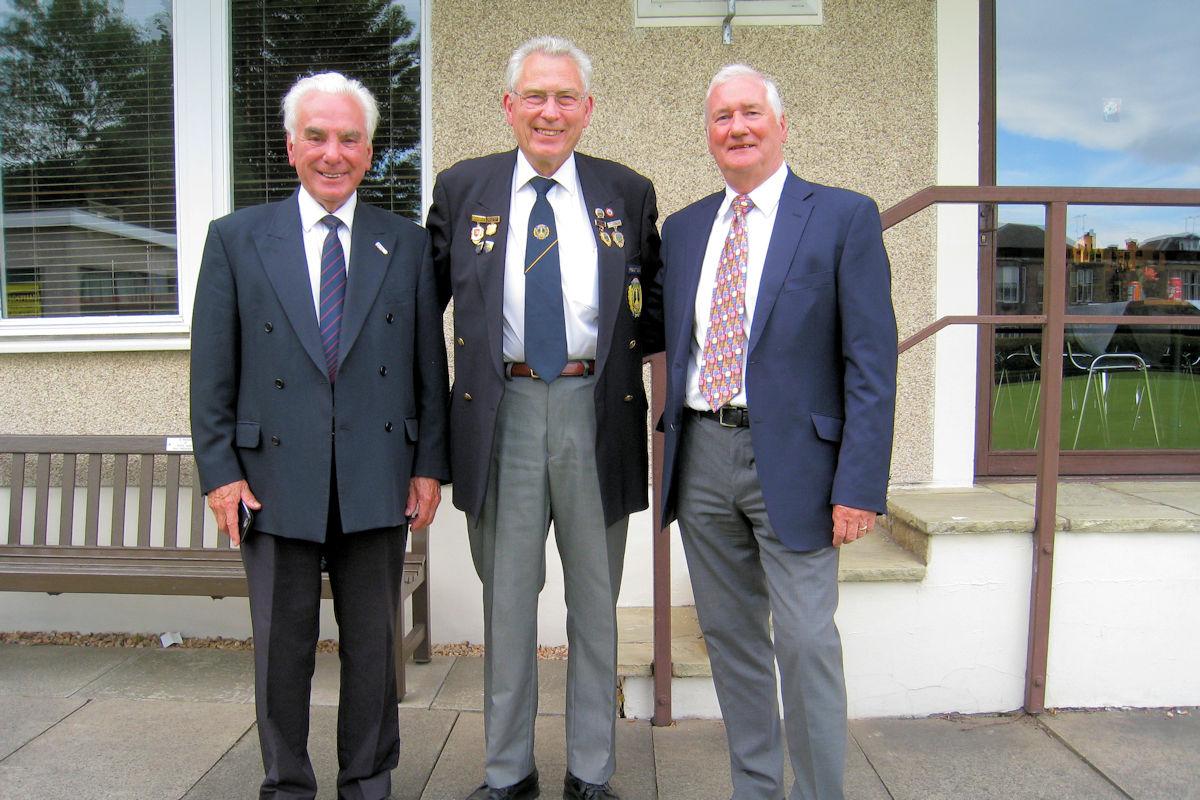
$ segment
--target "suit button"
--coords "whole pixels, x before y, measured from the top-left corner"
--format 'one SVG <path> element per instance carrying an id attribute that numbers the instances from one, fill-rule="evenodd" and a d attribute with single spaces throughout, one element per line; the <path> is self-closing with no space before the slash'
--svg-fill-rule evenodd
<path id="1" fill-rule="evenodd" d="M 632 402 L 634 398 L 633 394 L 628 394 L 623 397 L 624 402 Z"/>
<path id="2" fill-rule="evenodd" d="M 391 432 L 393 428 L 393 423 L 389 421 L 385 423 L 384 428 L 385 432 Z"/>
<path id="3" fill-rule="evenodd" d="M 270 439 L 271 444 L 274 446 L 280 446 L 280 438 L 277 436 L 272 436 Z"/>
<path id="4" fill-rule="evenodd" d="M 458 337 L 456 340 L 456 344 L 459 346 L 463 346 L 465 345 L 465 341 L 462 337 Z"/>
<path id="5" fill-rule="evenodd" d="M 636 348 L 637 346 L 637 339 L 633 339 L 629 341 L 628 345 L 628 349 L 632 350 Z"/>
<path id="6" fill-rule="evenodd" d="M 386 376 L 387 372 L 387 367 L 385 366 L 380 366 L 379 369 L 379 374 L 382 376 Z"/>
<path id="7" fill-rule="evenodd" d="M 271 333 L 273 330 L 273 324 L 270 322 L 266 322 L 263 327 L 264 331 L 267 333 Z"/>
<path id="8" fill-rule="evenodd" d="M 274 381 L 274 385 L 276 389 L 284 389 L 285 383 L 281 378 L 276 378 Z"/>
<path id="9" fill-rule="evenodd" d="M 469 393 L 464 393 L 463 397 L 465 401 L 471 401 L 473 398 L 471 394 Z"/>
<path id="10" fill-rule="evenodd" d="M 394 320 L 394 314 L 389 312 L 385 316 L 385 320 L 387 324 L 392 324 Z"/>

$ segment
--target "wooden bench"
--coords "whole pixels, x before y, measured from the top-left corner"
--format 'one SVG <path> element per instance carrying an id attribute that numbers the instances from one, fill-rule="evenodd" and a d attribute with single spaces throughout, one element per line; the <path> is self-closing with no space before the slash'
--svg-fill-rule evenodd
<path id="1" fill-rule="evenodd" d="M 0 544 L 0 590 L 59 593 L 90 593 L 246 597 L 247 586 L 240 554 L 217 530 L 198 486 L 190 437 L 116 436 L 34 436 L 0 435 L 0 505 L 7 498 L 7 534 Z M 428 531 L 410 531 L 401 593 L 395 653 L 398 696 L 405 695 L 405 663 L 410 655 L 417 663 L 430 661 L 428 563 Z M 411 627 L 405 622 L 404 603 L 411 597 Z M 327 574 L 323 579 L 322 597 L 332 597 Z"/>

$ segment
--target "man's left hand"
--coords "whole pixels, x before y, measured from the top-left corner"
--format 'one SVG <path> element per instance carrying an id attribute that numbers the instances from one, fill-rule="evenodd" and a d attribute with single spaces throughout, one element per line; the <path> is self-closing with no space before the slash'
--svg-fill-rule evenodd
<path id="1" fill-rule="evenodd" d="M 873 529 L 877 516 L 875 512 L 838 505 L 833 505 L 833 547 L 839 547 L 844 543 L 848 543 L 865 536 Z"/>
<path id="2" fill-rule="evenodd" d="M 437 479 L 424 477 L 411 477 L 405 513 L 410 519 L 410 526 L 415 529 L 421 529 L 430 525 L 433 520 L 441 498 L 440 483 Z"/>

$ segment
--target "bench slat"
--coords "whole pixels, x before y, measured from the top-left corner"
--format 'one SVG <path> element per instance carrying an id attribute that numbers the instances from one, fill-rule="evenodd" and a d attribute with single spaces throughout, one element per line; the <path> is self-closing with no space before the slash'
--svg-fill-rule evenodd
<path id="1" fill-rule="evenodd" d="M 12 458 L 10 484 L 10 497 L 8 535 L 8 545 L 19 545 L 23 518 L 22 520 L 25 476 L 25 454 L 21 452 L 14 452 Z"/>
<path id="2" fill-rule="evenodd" d="M 139 547 L 149 547 L 152 518 L 154 464 L 154 456 L 149 454 L 141 454 L 140 459 L 140 473 L 138 491 L 138 526 L 137 543 Z"/>
<path id="3" fill-rule="evenodd" d="M 34 521 L 34 544 L 44 545 L 47 541 L 47 530 L 49 513 L 48 504 L 51 464 L 51 455 L 47 453 L 38 454 L 35 494 Z"/>
<path id="4" fill-rule="evenodd" d="M 77 453 L 64 453 L 62 464 L 62 480 L 60 500 L 59 529 L 59 544 L 65 546 L 73 545 L 73 527 L 75 483 L 75 474 L 77 459 Z"/>
<path id="5" fill-rule="evenodd" d="M 177 545 L 179 492 L 180 484 L 180 465 L 181 457 L 177 454 L 168 454 L 167 459 L 166 484 L 164 518 L 164 546 L 173 546 Z"/>
<path id="6" fill-rule="evenodd" d="M 191 527 L 188 539 L 188 546 L 196 548 L 202 547 L 204 542 L 205 510 L 204 496 L 201 491 L 198 467 L 193 462 L 191 493 Z"/>
<path id="7" fill-rule="evenodd" d="M 126 495 L 128 471 L 128 454 L 120 453 L 114 456 L 113 486 L 112 521 L 110 532 L 110 543 L 116 546 L 124 546 L 125 515 Z"/>
<path id="8" fill-rule="evenodd" d="M 85 546 L 96 546 L 98 542 L 98 532 L 99 506 L 103 457 L 98 453 L 90 453 L 88 457 L 88 469 L 85 499 L 86 503 L 85 518 Z"/>

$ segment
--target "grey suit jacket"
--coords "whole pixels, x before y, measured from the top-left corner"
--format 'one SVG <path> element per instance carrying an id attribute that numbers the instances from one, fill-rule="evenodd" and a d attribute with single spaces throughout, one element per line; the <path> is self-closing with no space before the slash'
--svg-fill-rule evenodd
<path id="1" fill-rule="evenodd" d="M 460 162 L 438 176 L 428 217 L 441 303 L 454 299 L 455 384 L 451 401 L 451 452 L 455 505 L 472 517 L 479 517 L 488 483 L 497 414 L 505 383 L 503 359 L 503 281 L 515 150 Z M 661 330 L 661 291 L 657 279 L 660 262 L 656 199 L 651 181 L 620 164 L 575 153 L 577 172 L 588 209 L 613 210 L 611 220 L 620 220 L 623 246 L 603 244 L 596 227 L 600 301 L 597 348 L 595 402 L 597 428 L 595 451 L 606 525 L 647 506 L 646 400 L 642 380 L 643 335 Z M 499 218 L 491 252 L 478 252 L 471 238 L 472 216 Z"/>
<path id="2" fill-rule="evenodd" d="M 201 265 L 193 316 L 191 363 L 191 414 L 194 446 L 204 492 L 244 477 L 264 508 L 256 515 L 256 530 L 309 541 L 324 541 L 334 457 L 343 528 L 346 533 L 402 525 L 411 475 L 449 480 L 446 444 L 447 366 L 428 235 L 418 225 L 361 202 L 356 206 L 336 383 L 327 376 L 303 246 L 297 194 L 284 201 L 245 209 L 211 223 Z"/>

